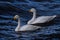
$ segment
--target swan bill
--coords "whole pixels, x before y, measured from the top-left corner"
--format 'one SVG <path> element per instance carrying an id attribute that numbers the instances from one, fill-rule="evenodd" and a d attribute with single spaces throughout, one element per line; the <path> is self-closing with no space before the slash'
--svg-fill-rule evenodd
<path id="1" fill-rule="evenodd" d="M 30 9 L 29 12 L 32 12 Z"/>
<path id="2" fill-rule="evenodd" d="M 15 16 L 13 19 L 16 20 Z"/>

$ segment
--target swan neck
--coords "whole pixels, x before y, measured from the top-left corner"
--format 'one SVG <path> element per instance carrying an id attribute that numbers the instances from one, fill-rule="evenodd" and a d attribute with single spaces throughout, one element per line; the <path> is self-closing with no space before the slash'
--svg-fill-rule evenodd
<path id="1" fill-rule="evenodd" d="M 18 18 L 18 27 L 20 27 L 20 18 Z"/>
<path id="2" fill-rule="evenodd" d="M 15 30 L 15 31 L 19 31 L 20 29 L 20 18 L 18 18 L 18 24 Z"/>
<path id="3" fill-rule="evenodd" d="M 36 12 L 33 12 L 33 16 L 32 19 L 35 20 L 36 16 Z"/>
<path id="4" fill-rule="evenodd" d="M 28 21 L 28 24 L 30 24 L 35 20 L 36 16 L 36 12 L 33 12 L 33 16 L 31 20 Z"/>

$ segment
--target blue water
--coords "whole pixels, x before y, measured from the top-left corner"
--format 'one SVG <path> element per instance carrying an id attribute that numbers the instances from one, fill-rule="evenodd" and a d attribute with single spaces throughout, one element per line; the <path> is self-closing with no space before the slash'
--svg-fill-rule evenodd
<path id="1" fill-rule="evenodd" d="M 60 15 L 60 0 L 22 0 L 24 1 L 20 0 L 9 0 L 11 1 L 7 0 L 0 0 L 0 40 L 60 40 L 60 17 L 55 18 L 54 20 L 54 24 L 51 25 L 45 28 L 40 29 L 33 32 L 24 32 L 18 33 L 13 30 L 15 29 L 17 25 L 17 21 L 13 20 L 14 15 L 18 14 L 21 18 L 21 26 L 26 24 L 28 20 L 30 20 L 32 16 L 33 15 L 29 12 L 27 11 L 32 8 L 36 8 L 37 12 L 37 18 L 39 16 L 46 15 L 44 16 L 49 15 Z"/>

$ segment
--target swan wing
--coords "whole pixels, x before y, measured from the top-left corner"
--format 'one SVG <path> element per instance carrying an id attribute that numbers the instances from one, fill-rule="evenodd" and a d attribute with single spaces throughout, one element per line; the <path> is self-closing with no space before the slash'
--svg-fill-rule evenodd
<path id="1" fill-rule="evenodd" d="M 33 22 L 31 23 L 34 24 L 39 23 L 43 23 L 48 22 L 54 19 L 56 16 L 43 16 L 36 18 L 37 19 Z"/>
<path id="2" fill-rule="evenodd" d="M 21 27 L 20 30 L 21 31 L 32 31 L 37 29 L 41 27 L 30 25 L 25 25 Z"/>

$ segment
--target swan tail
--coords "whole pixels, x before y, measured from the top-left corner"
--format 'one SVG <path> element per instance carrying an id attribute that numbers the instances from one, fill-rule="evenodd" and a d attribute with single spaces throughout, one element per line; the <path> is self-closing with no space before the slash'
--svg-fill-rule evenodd
<path id="1" fill-rule="evenodd" d="M 58 16 L 56 15 L 54 15 L 54 18 Z"/>
<path id="2" fill-rule="evenodd" d="M 54 15 L 54 17 L 57 17 L 57 15 Z"/>

